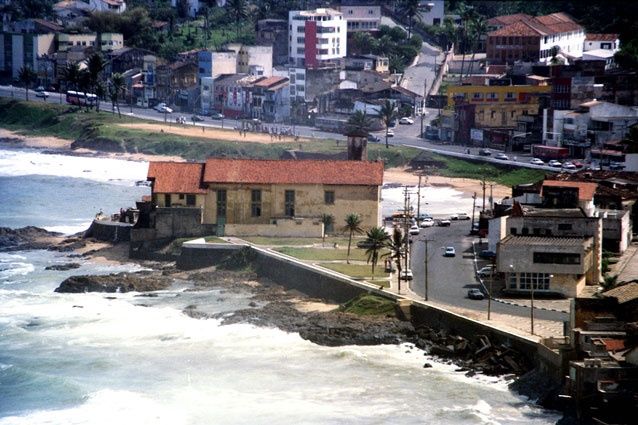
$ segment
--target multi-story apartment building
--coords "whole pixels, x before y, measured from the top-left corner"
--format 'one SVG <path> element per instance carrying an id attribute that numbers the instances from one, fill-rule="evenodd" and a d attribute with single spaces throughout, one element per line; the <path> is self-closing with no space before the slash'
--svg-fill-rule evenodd
<path id="1" fill-rule="evenodd" d="M 264 76 L 268 77 L 272 75 L 272 70 L 273 46 L 263 46 L 247 45 L 236 43 L 231 43 L 226 46 L 227 49 L 235 52 L 237 56 L 237 71 L 235 72 Z"/>
<path id="2" fill-rule="evenodd" d="M 51 56 L 55 51 L 55 33 L 39 34 L 20 34 L 0 33 L 0 71 L 14 79 L 18 78 L 20 69 L 24 66 L 29 68 L 35 72 L 38 68 L 38 58 L 45 56 Z"/>
<path id="3" fill-rule="evenodd" d="M 334 8 L 341 12 L 347 21 L 347 32 L 362 32 L 377 31 L 381 23 L 381 6 L 375 5 L 339 5 Z"/>
<path id="4" fill-rule="evenodd" d="M 272 46 L 272 62 L 273 66 L 288 64 L 288 23 L 286 20 L 272 19 L 264 19 L 258 21 L 257 25 L 256 42 L 259 45 L 265 45 Z"/>
<path id="5" fill-rule="evenodd" d="M 119 33 L 106 33 L 98 34 L 94 33 L 84 34 L 73 34 L 61 33 L 57 35 L 58 41 L 58 50 L 63 52 L 74 46 L 93 47 L 103 52 L 120 49 L 124 47 L 124 42 L 123 35 Z"/>
<path id="6" fill-rule="evenodd" d="M 514 61 L 539 62 L 549 63 L 552 59 L 554 49 L 561 56 L 569 60 L 582 57 L 585 38 L 584 29 L 564 13 L 555 13 L 550 15 L 535 17 L 524 14 L 509 15 L 493 18 L 488 21 L 488 28 L 495 29 L 487 34 L 487 60 L 491 63 L 513 63 Z"/>
<path id="7" fill-rule="evenodd" d="M 238 72 L 237 61 L 237 53 L 233 51 L 217 51 L 201 50 L 197 52 L 198 72 L 198 76 L 200 79 L 208 77 L 209 78 L 214 78 L 222 74 L 234 74 Z"/>
<path id="8" fill-rule="evenodd" d="M 289 63 L 295 67 L 307 68 L 342 67 L 342 59 L 346 56 L 347 38 L 347 22 L 342 13 L 336 10 L 328 8 L 319 8 L 314 10 L 294 11 L 289 11 Z"/>

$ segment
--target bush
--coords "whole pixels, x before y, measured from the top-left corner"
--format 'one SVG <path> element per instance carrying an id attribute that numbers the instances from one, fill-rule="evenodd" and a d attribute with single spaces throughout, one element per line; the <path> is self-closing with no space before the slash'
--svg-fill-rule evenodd
<path id="1" fill-rule="evenodd" d="M 217 268 L 221 270 L 232 270 L 234 271 L 250 269 L 253 262 L 257 257 L 256 251 L 249 247 L 243 247 L 238 251 L 224 258 Z"/>

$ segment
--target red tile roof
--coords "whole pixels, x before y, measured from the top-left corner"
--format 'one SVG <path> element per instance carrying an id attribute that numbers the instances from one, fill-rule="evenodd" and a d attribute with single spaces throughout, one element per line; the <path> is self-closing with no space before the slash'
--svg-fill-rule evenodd
<path id="1" fill-rule="evenodd" d="M 596 191 L 598 185 L 596 183 L 573 181 L 566 181 L 548 180 L 543 181 L 543 187 L 570 187 L 579 189 L 579 200 L 592 200 Z"/>
<path id="2" fill-rule="evenodd" d="M 605 349 L 608 351 L 615 352 L 620 351 L 625 349 L 625 341 L 621 339 L 604 338 L 600 338 L 605 345 Z"/>
<path id="3" fill-rule="evenodd" d="M 532 16 L 521 13 L 516 14 L 499 16 L 492 18 L 487 21 L 487 24 L 493 26 L 503 25 L 507 25 L 523 20 L 528 20 L 532 18 Z"/>
<path id="4" fill-rule="evenodd" d="M 574 31 L 578 31 L 583 29 L 580 25 L 573 21 L 573 19 L 564 13 L 556 13 L 548 15 L 535 17 L 523 14 L 509 15 L 491 19 L 487 24 L 494 25 L 506 25 L 495 31 L 490 32 L 487 36 L 543 36 Z"/>
<path id="5" fill-rule="evenodd" d="M 602 33 L 597 33 L 599 34 L 593 33 L 590 33 L 586 34 L 586 40 L 589 41 L 615 41 L 619 39 L 619 34 L 611 33 L 606 33 L 608 34 Z"/>
<path id="6" fill-rule="evenodd" d="M 201 187 L 201 181 L 204 163 L 166 162 L 150 162 L 147 175 L 147 179 L 153 181 L 153 193 L 168 193 L 199 194 L 206 193 L 205 189 Z"/>
<path id="7" fill-rule="evenodd" d="M 272 76 L 259 81 L 254 84 L 255 88 L 256 87 L 268 88 L 272 86 L 288 80 L 288 79 L 289 78 L 285 77 Z"/>
<path id="8" fill-rule="evenodd" d="M 534 27 L 528 22 L 518 21 L 491 32 L 487 36 L 532 36 L 540 37 L 542 34 Z"/>
<path id="9" fill-rule="evenodd" d="M 207 160 L 203 179 L 204 183 L 234 183 L 257 184 L 323 184 L 346 185 L 383 185 L 383 162 L 357 161 L 288 160 L 225 159 L 217 158 Z"/>

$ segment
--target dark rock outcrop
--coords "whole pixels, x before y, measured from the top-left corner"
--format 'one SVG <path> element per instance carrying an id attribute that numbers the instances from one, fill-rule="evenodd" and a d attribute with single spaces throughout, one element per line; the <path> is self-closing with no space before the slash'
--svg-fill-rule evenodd
<path id="1" fill-rule="evenodd" d="M 61 264 L 53 265 L 45 267 L 45 270 L 63 271 L 80 268 L 78 267 L 82 266 L 78 263 L 63 263 L 65 264 Z"/>
<path id="2" fill-rule="evenodd" d="M 113 293 L 120 292 L 122 293 L 131 291 L 144 292 L 160 290 L 169 287 L 172 282 L 170 278 L 154 273 L 141 272 L 139 273 L 122 273 L 98 276 L 92 275 L 71 276 L 63 281 L 55 291 L 61 293 L 75 293 L 96 292 Z"/>
<path id="3" fill-rule="evenodd" d="M 60 237 L 61 233 L 51 232 L 44 229 L 32 226 L 22 227 L 24 228 L 14 229 L 4 227 L 0 227 L 0 252 L 5 251 L 41 249 L 47 249 L 52 245 L 51 238 Z"/>

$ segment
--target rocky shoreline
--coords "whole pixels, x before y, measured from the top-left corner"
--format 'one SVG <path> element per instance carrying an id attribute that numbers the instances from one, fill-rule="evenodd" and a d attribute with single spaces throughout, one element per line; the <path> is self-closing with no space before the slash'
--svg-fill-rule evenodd
<path id="1" fill-rule="evenodd" d="M 223 324 L 248 323 L 258 326 L 275 327 L 288 332 L 298 333 L 301 337 L 319 345 L 330 346 L 392 344 L 406 343 L 411 347 L 423 350 L 425 356 L 433 356 L 446 363 L 457 366 L 456 371 L 471 376 L 478 373 L 495 376 L 521 377 L 512 389 L 535 398 L 545 407 L 557 408 L 550 403 L 552 393 L 542 381 L 542 374 L 529 373 L 532 368 L 521 354 L 507 347 L 492 344 L 486 336 L 478 335 L 472 340 L 427 327 L 416 327 L 410 322 L 402 319 L 398 310 L 393 314 L 360 316 L 334 309 L 329 311 L 303 311 L 299 307 L 300 302 L 324 302 L 287 289 L 267 279 L 258 277 L 253 272 L 221 270 L 214 267 L 187 272 L 176 269 L 173 264 L 152 264 L 154 271 L 114 274 L 103 276 L 74 276 L 65 280 L 55 291 L 63 293 L 101 292 L 108 293 L 135 291 L 140 292 L 150 292 L 170 288 L 174 282 L 188 282 L 191 286 L 188 291 L 218 289 L 225 293 L 245 293 L 250 299 L 249 307 L 229 313 L 217 314 L 207 312 L 196 305 L 187 305 L 182 313 L 197 319 L 214 318 L 221 320 Z M 83 245 L 81 237 L 63 238 L 42 229 L 32 228 L 14 230 L 0 229 L 0 250 L 37 249 L 52 249 L 66 251 L 72 246 Z M 425 357 L 423 367 L 432 367 Z M 69 263 L 69 268 L 76 267 Z"/>

